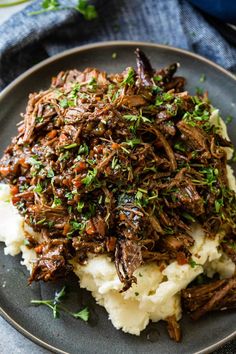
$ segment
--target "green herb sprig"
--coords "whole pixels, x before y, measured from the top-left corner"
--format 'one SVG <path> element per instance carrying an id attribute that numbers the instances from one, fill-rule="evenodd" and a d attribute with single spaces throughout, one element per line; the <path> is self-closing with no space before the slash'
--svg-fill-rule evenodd
<path id="1" fill-rule="evenodd" d="M 121 86 L 126 86 L 124 85 L 133 86 L 135 82 L 135 72 L 133 68 L 131 67 L 130 67 L 127 72 L 126 76 L 125 76 L 123 81 L 121 82 Z"/>
<path id="2" fill-rule="evenodd" d="M 61 310 L 67 313 L 78 320 L 78 318 L 86 322 L 88 321 L 89 317 L 89 311 L 87 307 L 77 312 L 74 312 L 70 311 L 65 307 L 61 304 L 62 301 L 66 294 L 66 287 L 64 286 L 60 291 L 56 291 L 55 294 L 54 298 L 49 300 L 31 300 L 31 303 L 35 305 L 44 305 L 48 307 L 52 310 L 53 316 L 53 318 L 57 318 L 60 316 L 60 312 Z"/>
<path id="3" fill-rule="evenodd" d="M 94 5 L 90 5 L 87 0 L 77 0 L 77 4 L 74 6 L 62 6 L 58 0 L 43 0 L 41 4 L 41 9 L 37 11 L 31 12 L 30 11 L 29 15 L 38 15 L 47 12 L 66 10 L 70 9 L 71 10 L 75 10 L 82 14 L 85 19 L 89 21 L 94 19 L 98 17 L 98 15 L 96 9 Z"/>
<path id="4" fill-rule="evenodd" d="M 188 262 L 188 264 L 192 267 L 190 268 L 195 268 L 197 266 L 203 266 L 201 264 L 197 263 L 191 258 L 190 258 Z"/>

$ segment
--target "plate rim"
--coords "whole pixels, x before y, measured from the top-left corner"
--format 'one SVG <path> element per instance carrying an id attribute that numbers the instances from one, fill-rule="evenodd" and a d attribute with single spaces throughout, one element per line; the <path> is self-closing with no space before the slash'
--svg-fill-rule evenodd
<path id="1" fill-rule="evenodd" d="M 23 80 L 29 75 L 33 73 L 44 66 L 53 62 L 63 57 L 69 56 L 75 53 L 89 50 L 90 49 L 105 47 L 122 46 L 127 46 L 133 45 L 150 47 L 172 51 L 192 57 L 201 61 L 213 67 L 217 70 L 223 73 L 235 81 L 236 81 L 236 76 L 232 73 L 226 69 L 212 61 L 200 55 L 187 50 L 167 45 L 144 41 L 117 40 L 118 41 L 108 41 L 92 43 L 79 46 L 63 51 L 41 61 L 25 71 L 17 77 L 0 92 L 0 102 L 4 97 L 12 88 Z"/>
<path id="2" fill-rule="evenodd" d="M 60 59 L 72 55 L 76 53 L 98 48 L 120 46 L 135 46 L 150 47 L 159 49 L 163 49 L 185 55 L 191 57 L 207 64 L 234 80 L 236 85 L 236 76 L 224 68 L 210 60 L 200 55 L 187 50 L 167 45 L 159 44 L 151 42 L 143 41 L 118 40 L 116 41 L 106 41 L 87 44 L 68 49 L 41 61 L 24 72 L 17 77 L 0 92 L 0 103 L 4 98 L 14 87 L 22 82 L 26 78 L 43 67 Z M 28 331 L 10 316 L 7 312 L 3 310 L 2 306 L 0 304 L 0 315 L 19 332 L 31 341 L 52 352 L 62 354 L 70 354 L 54 346 L 53 346 L 37 337 Z M 236 329 L 234 332 L 217 342 L 201 350 L 192 354 L 207 354 L 217 349 L 236 337 Z"/>

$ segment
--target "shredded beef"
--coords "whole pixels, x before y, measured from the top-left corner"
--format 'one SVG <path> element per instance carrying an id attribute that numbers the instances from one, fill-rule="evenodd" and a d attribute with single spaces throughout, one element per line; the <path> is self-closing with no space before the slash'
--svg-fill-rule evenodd
<path id="1" fill-rule="evenodd" d="M 219 136 L 219 130 L 210 123 L 211 107 L 206 95 L 191 96 L 184 90 L 185 78 L 174 76 L 179 65 L 175 63 L 155 72 L 143 51 L 136 49 L 137 69 L 130 67 L 121 73 L 109 74 L 94 68 L 88 68 L 83 71 L 71 70 L 62 72 L 52 79 L 52 85 L 46 90 L 31 94 L 22 120 L 18 126 L 18 134 L 7 148 L 0 162 L 0 179 L 11 186 L 12 201 L 28 224 L 41 236 L 37 239 L 28 239 L 38 255 L 29 281 L 48 280 L 66 276 L 71 269 L 70 259 L 75 257 L 81 264 L 85 263 L 90 255 L 106 254 L 115 262 L 117 273 L 123 285 L 123 291 L 127 290 L 136 280 L 134 273 L 139 266 L 148 262 L 155 262 L 163 267 L 174 261 L 184 265 L 191 261 L 191 249 L 195 240 L 189 235 L 193 222 L 202 225 L 208 237 L 215 238 L 218 232 L 223 230 L 225 235 L 220 247 L 235 261 L 235 230 L 236 206 L 235 193 L 229 189 L 226 167 L 226 147 L 231 147 L 231 143 Z M 213 303 L 201 304 L 203 313 L 215 307 L 232 289 L 228 282 L 221 290 L 222 296 L 217 295 Z M 169 330 L 172 337 L 178 340 L 179 336 L 175 319 L 169 319 Z"/>

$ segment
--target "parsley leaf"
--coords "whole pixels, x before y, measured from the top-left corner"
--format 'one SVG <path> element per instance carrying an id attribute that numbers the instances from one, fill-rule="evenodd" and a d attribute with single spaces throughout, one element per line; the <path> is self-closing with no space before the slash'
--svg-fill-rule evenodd
<path id="1" fill-rule="evenodd" d="M 39 193 L 37 194 L 41 194 L 43 190 L 43 188 L 41 184 L 39 182 L 34 188 L 34 192 Z"/>
<path id="2" fill-rule="evenodd" d="M 52 168 L 49 168 L 47 172 L 47 177 L 49 178 L 53 178 L 54 176 L 54 172 Z"/>
<path id="3" fill-rule="evenodd" d="M 84 309 L 76 313 L 73 313 L 73 317 L 82 319 L 83 321 L 87 322 L 89 318 L 89 312 L 88 308 L 84 308 Z"/>
<path id="4" fill-rule="evenodd" d="M 78 320 L 78 318 L 86 322 L 88 321 L 89 317 L 89 311 L 87 307 L 77 312 L 72 312 L 66 308 L 66 307 L 61 304 L 66 294 L 66 287 L 64 286 L 60 291 L 56 291 L 53 299 L 47 300 L 31 300 L 31 303 L 35 305 L 44 305 L 48 307 L 52 310 L 53 316 L 54 318 L 58 318 L 61 310 L 67 313 Z"/>
<path id="5" fill-rule="evenodd" d="M 221 208 L 224 204 L 223 199 L 217 199 L 219 200 L 215 200 L 215 209 L 216 213 L 219 213 Z"/>
<path id="6" fill-rule="evenodd" d="M 40 116 L 37 116 L 35 119 L 35 123 L 38 124 L 42 123 L 44 121 L 44 117 Z"/>
<path id="7" fill-rule="evenodd" d="M 54 208 L 58 206 L 62 205 L 62 200 L 59 198 L 55 196 L 54 199 L 52 206 L 52 208 Z"/>
<path id="8" fill-rule="evenodd" d="M 230 124 L 232 122 L 233 118 L 231 115 L 228 115 L 226 118 L 225 122 L 226 124 Z"/>
<path id="9" fill-rule="evenodd" d="M 33 157 L 31 157 L 27 159 L 27 161 L 30 165 L 34 166 L 38 166 L 39 167 L 40 166 L 41 168 L 42 164 L 42 163 L 35 158 Z"/>
<path id="10" fill-rule="evenodd" d="M 138 126 L 141 123 L 139 122 L 147 123 L 151 123 L 151 120 L 149 118 L 142 116 L 141 112 L 139 115 L 124 115 L 123 117 L 127 120 L 132 122 L 136 122 Z"/>
<path id="11" fill-rule="evenodd" d="M 77 147 L 77 143 L 73 143 L 68 145 L 67 145 L 62 148 L 66 149 L 71 149 Z"/>
<path id="12" fill-rule="evenodd" d="M 186 152 L 186 147 L 184 143 L 180 141 L 180 142 L 175 143 L 174 146 L 175 149 L 181 151 L 182 152 Z"/>
<path id="13" fill-rule="evenodd" d="M 60 106 L 63 108 L 67 108 L 69 105 L 69 103 L 67 99 L 63 99 L 59 101 Z"/>
<path id="14" fill-rule="evenodd" d="M 193 216 L 186 212 L 182 212 L 182 216 L 186 219 L 192 222 L 196 222 L 196 221 Z"/>
<path id="15" fill-rule="evenodd" d="M 84 144 L 80 145 L 78 152 L 78 155 L 82 155 L 83 154 L 87 155 L 89 151 L 89 149 L 86 143 L 82 143 Z"/>
<path id="16" fill-rule="evenodd" d="M 204 73 L 202 74 L 201 75 L 199 79 L 199 82 L 203 83 L 203 81 L 204 83 L 206 79 L 206 75 Z"/>
<path id="17" fill-rule="evenodd" d="M 97 170 L 95 169 L 91 170 L 89 170 L 86 177 L 82 179 L 82 183 L 86 185 L 87 186 L 91 184 L 95 179 L 97 174 Z"/>
<path id="18" fill-rule="evenodd" d="M 203 94 L 203 89 L 199 87 L 194 88 L 196 89 L 196 95 L 198 96 L 202 96 Z"/>
<path id="19" fill-rule="evenodd" d="M 126 140 L 126 144 L 132 148 L 137 145 L 141 143 L 141 140 L 137 138 L 135 138 L 131 140 Z"/>
<path id="20" fill-rule="evenodd" d="M 125 86 L 126 84 L 130 86 L 134 85 L 135 79 L 134 81 L 135 76 L 135 72 L 133 68 L 131 66 L 130 69 L 129 67 L 126 75 L 121 83 L 121 86 Z"/>
<path id="21" fill-rule="evenodd" d="M 201 266 L 203 265 L 196 263 L 191 257 L 188 262 L 191 267 L 191 268 L 195 268 L 197 266 Z"/>
<path id="22" fill-rule="evenodd" d="M 94 5 L 89 5 L 87 0 L 78 0 L 77 5 L 76 4 L 75 9 L 83 15 L 85 19 L 89 21 L 94 19 L 98 17 L 98 15 L 96 9 Z"/>
<path id="23" fill-rule="evenodd" d="M 83 201 L 79 201 L 77 205 L 77 210 L 80 214 L 81 213 L 84 206 L 84 202 Z"/>

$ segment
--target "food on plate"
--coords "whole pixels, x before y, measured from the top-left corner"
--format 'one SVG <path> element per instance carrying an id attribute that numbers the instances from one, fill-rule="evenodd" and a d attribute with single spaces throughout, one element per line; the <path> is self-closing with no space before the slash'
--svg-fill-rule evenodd
<path id="1" fill-rule="evenodd" d="M 129 67 L 122 73 L 111 74 L 92 68 L 62 72 L 53 78 L 49 89 L 31 94 L 22 120 L 18 125 L 18 134 L 7 148 L 0 162 L 0 219 L 1 223 L 0 240 L 6 243 L 5 253 L 14 255 L 22 251 L 23 263 L 30 271 L 29 281 L 48 281 L 66 277 L 73 270 L 80 279 L 80 286 L 91 291 L 98 304 L 105 307 L 114 326 L 126 332 L 137 335 L 152 321 L 166 320 L 169 336 L 179 342 L 181 335 L 179 322 L 183 307 L 195 320 L 210 311 L 235 307 L 236 286 L 235 269 L 236 256 L 235 237 L 236 204 L 235 199 L 236 184 L 231 167 L 226 163 L 232 156 L 233 148 L 227 134 L 226 127 L 217 110 L 212 107 L 206 94 L 191 95 L 184 89 L 185 79 L 174 75 L 179 65 L 173 64 L 161 70 L 154 70 L 144 53 L 136 49 L 137 69 Z"/>

